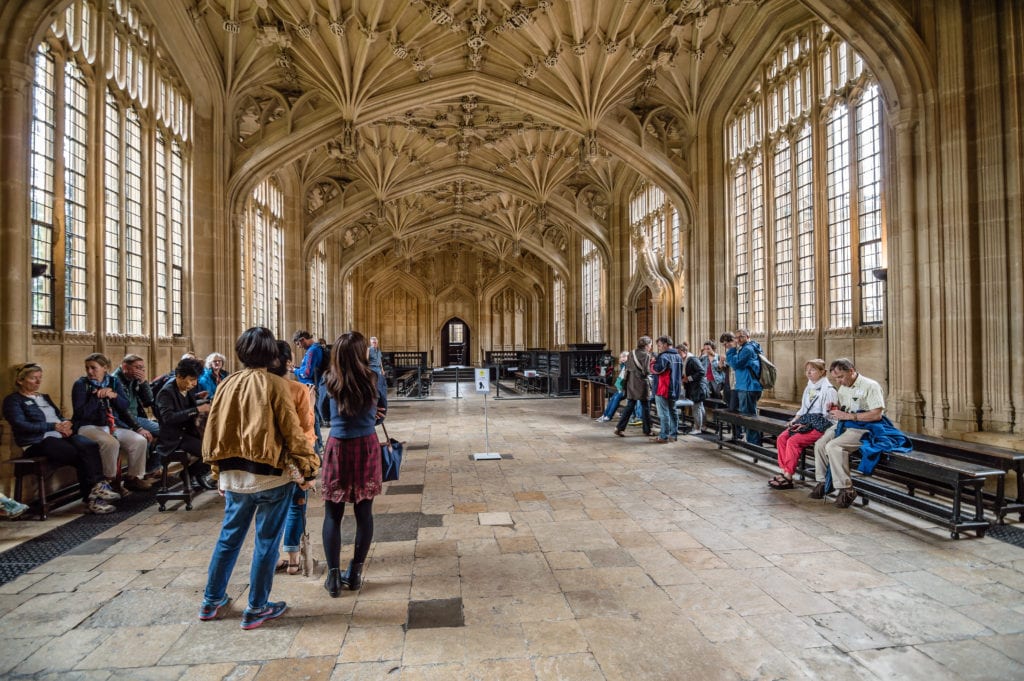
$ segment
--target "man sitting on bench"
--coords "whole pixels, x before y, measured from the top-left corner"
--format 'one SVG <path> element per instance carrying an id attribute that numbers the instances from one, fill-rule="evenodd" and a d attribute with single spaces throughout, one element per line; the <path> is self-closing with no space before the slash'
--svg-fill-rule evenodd
<path id="1" fill-rule="evenodd" d="M 884 416 L 885 405 L 883 393 L 879 383 L 858 373 L 852 361 L 841 357 L 830 364 L 830 374 L 838 385 L 838 404 L 830 407 L 830 414 L 837 423 L 824 432 L 815 444 L 815 477 L 818 483 L 809 495 L 812 499 L 822 499 L 829 491 L 828 480 L 839 491 L 834 506 L 847 509 L 857 497 L 850 474 L 849 453 L 861 450 L 862 459 L 858 471 L 870 475 L 882 451 L 909 451 L 908 440 Z"/>

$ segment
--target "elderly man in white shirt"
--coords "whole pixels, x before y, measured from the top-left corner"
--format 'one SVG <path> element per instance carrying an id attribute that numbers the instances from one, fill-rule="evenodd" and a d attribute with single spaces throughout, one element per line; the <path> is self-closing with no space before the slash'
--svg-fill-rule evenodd
<path id="1" fill-rule="evenodd" d="M 818 483 L 809 495 L 813 499 L 823 499 L 826 491 L 825 479 L 830 470 L 832 482 L 838 493 L 835 505 L 840 508 L 848 508 L 857 497 L 850 474 L 849 453 L 859 449 L 866 430 L 857 427 L 857 423 L 870 423 L 882 420 L 885 409 L 884 395 L 879 383 L 858 373 L 852 361 L 841 357 L 830 364 L 830 375 L 839 384 L 837 402 L 830 410 L 833 420 L 848 422 L 840 435 L 836 436 L 836 424 L 829 428 L 815 444 L 815 477 Z"/>

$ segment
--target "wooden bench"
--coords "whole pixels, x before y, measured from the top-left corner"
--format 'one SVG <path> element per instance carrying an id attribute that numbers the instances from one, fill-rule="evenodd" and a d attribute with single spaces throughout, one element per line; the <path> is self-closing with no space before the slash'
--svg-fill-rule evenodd
<path id="1" fill-rule="evenodd" d="M 23 456 L 4 461 L 4 463 L 14 465 L 15 482 L 14 499 L 29 506 L 32 511 L 37 514 L 39 520 L 46 520 L 50 511 L 55 508 L 65 505 L 79 499 L 81 495 L 78 483 L 76 482 L 61 488 L 52 494 L 47 494 L 46 483 L 47 479 L 53 472 L 70 464 L 53 466 L 48 458 L 40 457 Z M 26 502 L 23 497 L 24 481 L 26 476 L 35 478 L 37 484 L 38 498 L 33 502 Z"/>
<path id="2" fill-rule="evenodd" d="M 853 476 L 853 484 L 865 506 L 870 498 L 922 517 L 944 523 L 953 539 L 958 539 L 961 531 L 974 531 L 982 538 L 992 523 L 984 518 L 983 487 L 987 479 L 1004 477 L 1005 471 L 924 452 L 912 451 L 905 453 L 885 453 L 870 476 Z M 948 493 L 952 500 L 952 509 L 935 500 L 916 497 L 915 492 L 918 488 Z M 966 496 L 973 500 L 974 517 L 964 517 L 961 500 Z M 875 479 L 876 475 L 907 485 L 907 492 L 886 485 Z M 851 455 L 851 468 L 856 457 Z"/>
<path id="3" fill-rule="evenodd" d="M 777 462 L 777 450 L 760 445 L 752 444 L 743 439 L 738 438 L 730 439 L 725 438 L 726 425 L 734 434 L 739 427 L 748 430 L 753 430 L 775 438 L 787 428 L 788 420 L 779 419 L 722 410 L 716 413 L 716 432 L 719 449 L 728 446 L 748 452 L 755 464 L 759 459 L 773 464 Z M 802 454 L 796 470 L 803 480 L 806 473 L 814 470 L 807 468 L 805 454 Z"/>
<path id="4" fill-rule="evenodd" d="M 396 374 L 395 379 L 396 395 L 401 396 L 406 396 L 416 382 L 418 370 L 414 368 L 408 368 L 404 369 L 399 367 L 395 367 Z"/>
<path id="5" fill-rule="evenodd" d="M 1007 506 L 1000 498 L 1005 471 L 1000 468 L 920 451 L 905 453 L 885 453 L 871 476 L 854 476 L 853 483 L 864 506 L 872 499 L 943 524 L 949 531 L 952 538 L 958 539 L 960 532 L 973 531 L 983 537 L 991 523 L 984 516 L 985 495 L 983 488 L 987 480 L 996 478 L 997 490 L 993 504 L 999 511 Z M 718 415 L 722 423 L 776 436 L 786 428 L 790 418 L 776 418 L 760 415 L 754 416 L 725 411 Z M 776 463 L 777 451 L 736 439 L 726 439 L 721 426 L 718 431 L 719 448 L 726 446 L 750 453 L 755 463 L 759 460 Z M 801 454 L 797 467 L 800 479 L 813 475 L 813 465 L 807 461 L 814 448 L 808 447 Z M 919 489 L 948 496 L 951 500 L 951 507 L 939 501 L 915 496 Z M 969 499 L 974 509 L 973 516 L 964 515 L 962 504 L 963 498 Z M 860 458 L 854 452 L 851 456 L 851 469 Z M 892 486 L 891 482 L 905 486 L 905 490 Z"/>
<path id="6" fill-rule="evenodd" d="M 1008 449 L 956 439 L 938 437 L 914 433 L 905 433 L 911 441 L 915 451 L 924 452 L 1003 471 L 1004 475 L 995 480 L 995 492 L 984 492 L 984 502 L 987 507 L 991 508 L 1000 524 L 1005 523 L 1006 514 L 1019 513 L 1019 520 L 1024 521 L 1024 453 Z M 759 416 L 790 420 L 796 412 L 777 406 L 758 406 Z M 1015 473 L 1016 483 L 1016 493 L 1015 498 L 1007 500 L 1005 488 L 1006 478 L 1005 473 Z"/>
<path id="7" fill-rule="evenodd" d="M 1005 473 L 1014 472 L 1016 479 L 1016 497 L 1011 500 L 1006 500 L 1005 487 L 1005 475 L 997 479 L 995 493 L 985 493 L 985 502 L 992 507 L 1000 524 L 1004 523 L 1006 514 L 1019 513 L 1019 520 L 1024 521 L 1024 453 L 993 446 L 965 441 L 911 433 L 908 434 L 916 451 L 925 452 L 1001 470 Z"/>

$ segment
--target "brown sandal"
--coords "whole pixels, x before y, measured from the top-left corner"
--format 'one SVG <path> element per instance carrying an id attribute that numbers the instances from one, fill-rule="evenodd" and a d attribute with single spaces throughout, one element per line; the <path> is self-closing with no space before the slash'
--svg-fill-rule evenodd
<path id="1" fill-rule="evenodd" d="M 298 575 L 301 570 L 301 566 L 299 562 L 293 563 L 289 562 L 287 563 L 286 572 L 289 575 Z"/>
<path id="2" fill-rule="evenodd" d="M 772 489 L 779 490 L 788 490 L 794 488 L 794 482 L 790 479 L 784 479 L 781 481 L 773 480 L 768 484 Z"/>

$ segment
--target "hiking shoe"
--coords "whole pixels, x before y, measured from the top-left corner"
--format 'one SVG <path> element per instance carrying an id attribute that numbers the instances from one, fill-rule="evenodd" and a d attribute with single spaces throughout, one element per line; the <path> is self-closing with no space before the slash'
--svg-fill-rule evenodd
<path id="1" fill-rule="evenodd" d="M 115 507 L 98 498 L 93 498 L 89 500 L 87 507 L 87 512 L 91 514 L 102 515 L 112 513 L 117 509 Z"/>
<path id="2" fill-rule="evenodd" d="M 851 487 L 849 488 L 845 488 L 840 490 L 834 504 L 838 508 L 849 508 L 858 495 L 856 491 Z"/>
<path id="3" fill-rule="evenodd" d="M 205 602 L 201 605 L 199 612 L 199 619 L 202 621 L 208 621 L 220 618 L 222 608 L 226 608 L 230 603 L 232 599 L 229 596 L 225 595 L 220 602 L 213 604 L 209 604 Z"/>
<path id="4" fill-rule="evenodd" d="M 116 501 L 121 499 L 121 495 L 115 491 L 113 489 L 108 482 L 104 481 L 95 484 L 92 489 L 89 496 L 90 499 L 99 499 L 105 501 Z"/>
<path id="5" fill-rule="evenodd" d="M 27 511 L 29 506 L 19 502 L 4 495 L 0 495 L 0 518 L 14 519 Z"/>
<path id="6" fill-rule="evenodd" d="M 818 482 L 811 492 L 808 495 L 809 498 L 814 499 L 823 499 L 825 496 L 825 482 Z"/>
<path id="7" fill-rule="evenodd" d="M 241 628 L 248 630 L 256 628 L 260 626 L 267 621 L 275 619 L 283 615 L 287 608 L 286 602 L 282 601 L 280 602 L 269 602 L 262 609 L 255 611 L 246 610 L 243 614 Z"/>

